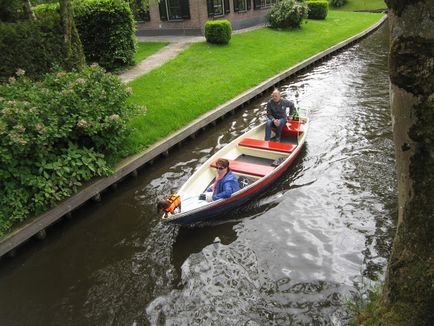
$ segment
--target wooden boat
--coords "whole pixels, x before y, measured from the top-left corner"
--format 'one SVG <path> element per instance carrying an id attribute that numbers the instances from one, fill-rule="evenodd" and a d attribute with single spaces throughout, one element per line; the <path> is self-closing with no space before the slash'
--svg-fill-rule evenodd
<path id="1" fill-rule="evenodd" d="M 289 168 L 300 152 L 305 142 L 310 120 L 306 117 L 301 117 L 296 120 L 289 118 L 282 132 L 281 142 L 264 141 L 265 123 L 256 127 L 237 138 L 210 157 L 186 182 L 177 192 L 181 197 L 181 212 L 172 214 L 161 219 L 165 223 L 188 224 L 211 219 L 235 208 L 254 198 L 268 187 Z M 200 199 L 199 195 L 205 192 L 213 182 L 216 174 L 215 163 L 218 158 L 224 158 L 229 160 L 229 166 L 231 170 L 238 178 L 241 189 L 233 194 L 230 198 L 209 202 Z"/>

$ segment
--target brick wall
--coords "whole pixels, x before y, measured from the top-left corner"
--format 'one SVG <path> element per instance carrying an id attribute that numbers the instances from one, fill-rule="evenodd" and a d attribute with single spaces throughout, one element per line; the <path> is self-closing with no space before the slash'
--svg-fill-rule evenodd
<path id="1" fill-rule="evenodd" d="M 251 9 L 244 12 L 234 12 L 234 5 L 233 0 L 229 0 L 230 8 L 230 13 L 220 17 L 208 17 L 207 4 L 206 0 L 189 0 L 190 14 L 191 19 L 187 19 L 176 21 L 162 21 L 160 18 L 159 7 L 157 1 L 151 1 L 150 6 L 150 22 L 139 23 L 137 27 L 137 35 L 199 35 L 203 34 L 203 27 L 206 21 L 216 19 L 228 19 L 232 24 L 234 30 L 253 26 L 260 24 L 265 23 L 265 17 L 267 10 L 265 9 L 253 10 L 253 0 L 252 1 Z"/>

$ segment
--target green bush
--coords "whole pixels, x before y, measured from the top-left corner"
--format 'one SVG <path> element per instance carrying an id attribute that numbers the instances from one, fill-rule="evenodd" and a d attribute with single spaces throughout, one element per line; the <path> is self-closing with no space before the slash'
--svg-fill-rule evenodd
<path id="1" fill-rule="evenodd" d="M 18 68 L 25 70 L 28 77 L 36 78 L 51 70 L 55 66 L 69 67 L 75 66 L 75 62 L 66 62 L 66 58 L 63 38 L 62 33 L 63 33 L 59 15 L 45 15 L 34 21 L 21 21 L 14 23 L 0 23 L 0 80 L 4 80 L 11 76 L 13 76 Z M 71 61 L 75 60 L 78 55 L 77 51 L 81 51 L 79 40 L 77 34 L 73 39 L 73 49 L 76 54 L 72 56 Z"/>
<path id="2" fill-rule="evenodd" d="M 20 0 L 0 0 L 0 22 L 15 22 L 20 19 L 24 18 L 23 7 L 23 2 Z"/>
<path id="3" fill-rule="evenodd" d="M 75 21 L 81 40 L 86 58 L 89 64 L 96 62 L 103 67 L 110 71 L 129 65 L 134 65 L 134 56 L 136 48 L 135 27 L 135 22 L 129 6 L 126 1 L 109 0 L 83 0 L 74 2 L 74 15 Z"/>
<path id="4" fill-rule="evenodd" d="M 126 121 L 133 108 L 128 102 L 129 90 L 116 78 L 95 65 L 78 72 L 55 72 L 48 74 L 38 83 L 22 76 L 25 71 L 19 70 L 16 78 L 11 77 L 8 83 L 0 84 L 0 237 L 9 230 L 12 225 L 29 217 L 47 210 L 59 201 L 71 195 L 78 190 L 82 183 L 94 177 L 108 174 L 110 170 L 105 157 L 121 150 L 124 138 L 127 134 Z"/>
<path id="5" fill-rule="evenodd" d="M 272 28 L 300 28 L 303 18 L 307 18 L 308 10 L 307 4 L 303 1 L 287 0 L 283 0 L 277 2 L 272 6 L 267 15 L 267 19 L 270 24 Z"/>
<path id="6" fill-rule="evenodd" d="M 215 44 L 228 44 L 231 38 L 232 28 L 231 23 L 227 20 L 217 20 L 213 21 L 209 21 L 205 23 L 205 37 L 207 42 Z"/>
<path id="7" fill-rule="evenodd" d="M 347 0 L 330 0 L 329 3 L 330 1 L 330 6 L 336 8 L 344 6 L 347 2 Z"/>
<path id="8" fill-rule="evenodd" d="M 309 9 L 308 16 L 309 19 L 324 19 L 327 17 L 328 11 L 328 4 L 327 0 L 311 0 L 307 2 L 307 4 Z"/>

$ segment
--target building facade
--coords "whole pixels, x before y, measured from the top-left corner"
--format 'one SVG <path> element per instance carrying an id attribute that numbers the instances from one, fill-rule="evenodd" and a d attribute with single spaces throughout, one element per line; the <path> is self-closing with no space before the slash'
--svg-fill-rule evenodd
<path id="1" fill-rule="evenodd" d="M 203 35 L 205 21 L 219 19 L 226 19 L 230 21 L 234 30 L 245 28 L 257 25 L 265 22 L 268 9 L 276 0 L 158 0 L 150 0 L 149 9 L 146 19 L 138 24 L 137 29 L 137 35 L 141 36 L 154 35 Z"/>

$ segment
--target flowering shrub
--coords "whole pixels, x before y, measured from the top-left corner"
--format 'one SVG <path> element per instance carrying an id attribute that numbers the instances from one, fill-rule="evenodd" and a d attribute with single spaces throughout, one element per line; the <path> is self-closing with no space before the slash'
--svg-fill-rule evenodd
<path id="1" fill-rule="evenodd" d="M 303 1 L 287 0 L 278 1 L 272 6 L 267 15 L 267 19 L 270 24 L 272 28 L 299 28 L 303 19 L 307 18 L 308 10 L 307 4 Z"/>
<path id="2" fill-rule="evenodd" d="M 60 71 L 48 74 L 44 79 L 36 83 L 25 77 L 23 70 L 17 70 L 16 77 L 9 78 L 9 83 L 0 84 L 0 236 L 10 228 L 15 222 L 23 220 L 29 216 L 43 212 L 59 201 L 73 194 L 82 183 L 96 176 L 107 175 L 110 171 L 105 157 L 119 151 L 123 140 L 126 135 L 126 121 L 133 108 L 127 103 L 129 89 L 121 83 L 117 77 L 107 74 L 99 66 L 92 66 L 84 69 L 80 72 L 65 73 Z"/>

